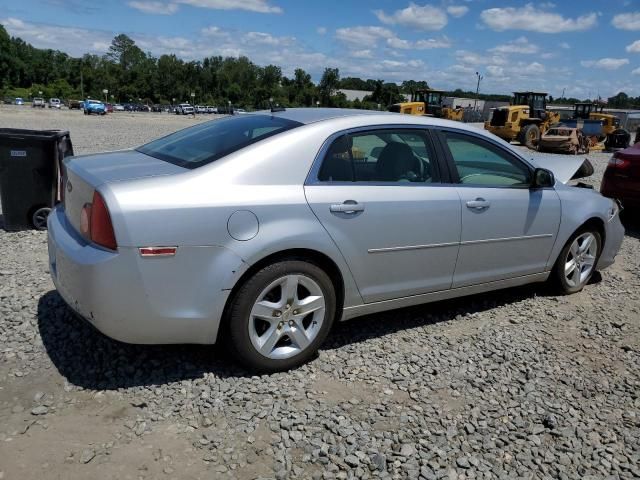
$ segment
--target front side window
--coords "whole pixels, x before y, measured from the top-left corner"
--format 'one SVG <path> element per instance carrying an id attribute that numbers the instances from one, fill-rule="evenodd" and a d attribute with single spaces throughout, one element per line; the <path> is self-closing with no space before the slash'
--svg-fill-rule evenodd
<path id="1" fill-rule="evenodd" d="M 530 170 L 525 164 L 515 157 L 477 138 L 467 135 L 448 132 L 443 132 L 461 184 L 502 187 L 528 187 L 531 182 L 531 175 Z"/>
<path id="2" fill-rule="evenodd" d="M 256 142 L 291 129 L 303 124 L 287 119 L 266 115 L 244 115 L 208 122 L 184 129 L 139 147 L 137 151 L 182 167 L 193 169 L 210 163 Z"/>
<path id="3" fill-rule="evenodd" d="M 359 182 L 425 183 L 433 183 L 439 181 L 429 140 L 425 132 L 420 130 L 400 129 L 387 129 L 343 135 L 334 140 L 324 157 L 318 176 L 319 180 L 325 182 Z"/>

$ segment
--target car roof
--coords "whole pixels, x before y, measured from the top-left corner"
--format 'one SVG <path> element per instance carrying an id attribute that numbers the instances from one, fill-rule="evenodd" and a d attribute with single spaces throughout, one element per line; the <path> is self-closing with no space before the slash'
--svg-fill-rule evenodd
<path id="1" fill-rule="evenodd" d="M 392 113 L 370 110 L 365 110 L 338 108 L 288 108 L 283 110 L 271 112 L 270 110 L 265 110 L 254 112 L 257 114 L 265 114 L 298 122 L 308 124 L 331 119 L 357 116 L 364 115 L 394 115 Z"/>
<path id="2" fill-rule="evenodd" d="M 459 122 L 427 116 L 411 115 L 392 112 L 368 110 L 330 108 L 291 108 L 274 112 L 267 110 L 252 112 L 254 114 L 270 115 L 306 124 L 316 123 L 326 121 L 340 119 L 353 119 L 355 123 L 360 124 L 364 117 L 369 117 L 371 125 L 398 124 L 421 124 L 427 126 L 452 127 L 459 130 L 478 131 L 485 132 L 471 125 Z"/>

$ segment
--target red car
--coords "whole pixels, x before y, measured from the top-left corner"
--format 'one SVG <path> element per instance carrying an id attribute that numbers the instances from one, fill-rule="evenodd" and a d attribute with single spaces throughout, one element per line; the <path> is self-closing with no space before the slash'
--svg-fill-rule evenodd
<path id="1" fill-rule="evenodd" d="M 105 105 L 107 114 L 108 113 L 113 113 L 113 105 L 110 103 L 106 103 Z"/>
<path id="2" fill-rule="evenodd" d="M 616 152 L 610 160 L 603 176 L 600 191 L 606 197 L 619 199 L 625 208 L 640 208 L 640 142 L 624 150 Z"/>

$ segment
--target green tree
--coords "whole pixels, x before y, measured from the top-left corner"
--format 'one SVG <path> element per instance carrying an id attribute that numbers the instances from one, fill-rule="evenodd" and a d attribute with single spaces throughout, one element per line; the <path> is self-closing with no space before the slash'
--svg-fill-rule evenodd
<path id="1" fill-rule="evenodd" d="M 334 95 L 340 84 L 339 68 L 326 68 L 322 76 L 319 86 L 320 100 L 323 106 L 333 106 L 332 101 L 332 96 Z"/>

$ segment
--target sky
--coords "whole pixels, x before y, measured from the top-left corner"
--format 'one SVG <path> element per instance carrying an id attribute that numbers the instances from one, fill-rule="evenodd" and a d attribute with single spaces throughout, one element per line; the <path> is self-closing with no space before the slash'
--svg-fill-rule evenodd
<path id="1" fill-rule="evenodd" d="M 640 0 L 579 0 L 548 2 L 469 0 L 408 1 L 404 0 L 4 0 L 0 6 L 0 21 L 12 36 L 17 36 L 37 47 L 58 49 L 75 56 L 85 53 L 105 53 L 114 35 L 125 32 L 143 49 L 155 55 L 173 53 L 187 61 L 213 55 L 232 56 L 245 55 L 259 65 L 276 64 L 290 77 L 295 68 L 304 68 L 317 82 L 325 67 L 338 67 L 342 77 L 353 76 L 396 82 L 407 80 L 426 80 L 433 88 L 475 90 L 478 72 L 483 77 L 479 89 L 486 93 L 509 93 L 515 90 L 544 90 L 556 97 L 563 95 L 584 98 L 606 98 L 622 91 L 633 96 L 640 96 Z"/>

